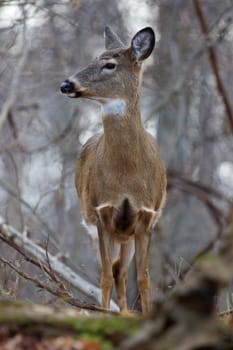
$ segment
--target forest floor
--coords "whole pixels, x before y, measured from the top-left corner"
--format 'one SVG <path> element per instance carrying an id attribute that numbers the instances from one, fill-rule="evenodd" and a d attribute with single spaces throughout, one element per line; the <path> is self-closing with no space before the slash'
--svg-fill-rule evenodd
<path id="1" fill-rule="evenodd" d="M 120 350 L 233 350 L 233 317 L 231 312 L 218 315 L 216 309 L 216 303 L 217 297 L 222 290 L 228 288 L 233 279 L 233 207 L 226 225 L 223 231 L 218 253 L 203 254 L 182 281 L 167 295 L 163 302 L 155 304 L 151 313 L 145 318 L 138 316 L 126 318 L 114 313 L 80 309 L 40 305 L 28 302 L 5 299 L 0 299 L 0 350 Z"/>
<path id="2" fill-rule="evenodd" d="M 156 317 L 152 314 L 146 320 L 139 316 L 127 318 L 116 315 L 91 311 L 40 305 L 26 302 L 4 299 L 0 299 L 0 350 L 111 350 L 115 349 L 156 350 L 172 349 L 177 350 L 211 349 L 228 350 L 233 349 L 233 318 L 230 312 L 218 317 L 209 314 L 207 310 L 200 312 L 193 312 L 193 307 L 190 314 L 188 305 L 183 308 L 177 297 L 156 311 Z"/>
<path id="3" fill-rule="evenodd" d="M 116 315 L 106 314 L 84 310 L 77 310 L 74 308 L 66 308 L 46 306 L 19 301 L 6 300 L 2 299 L 0 302 L 0 349 L 3 350 L 65 350 L 104 350 L 117 348 L 122 341 L 128 337 L 133 335 L 140 327 L 142 320 L 140 317 L 130 318 L 124 318 Z"/>

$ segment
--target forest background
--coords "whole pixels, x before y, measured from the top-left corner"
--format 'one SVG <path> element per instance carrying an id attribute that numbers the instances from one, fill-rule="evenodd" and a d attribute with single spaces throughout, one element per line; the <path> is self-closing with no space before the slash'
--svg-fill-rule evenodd
<path id="1" fill-rule="evenodd" d="M 74 185 L 75 162 L 83 143 L 92 135 L 102 129 L 100 113 L 97 105 L 80 100 L 71 100 L 60 95 L 59 88 L 61 82 L 104 50 L 103 30 L 106 24 L 110 24 L 124 42 L 129 44 L 133 35 L 144 26 L 152 26 L 156 34 L 156 47 L 151 57 L 145 65 L 142 89 L 142 115 L 146 129 L 156 137 L 168 174 L 168 195 L 165 209 L 153 236 L 151 251 L 152 297 L 156 300 L 163 298 L 167 291 L 177 284 L 199 254 L 217 246 L 233 196 L 233 105 L 232 73 L 233 69 L 233 2 L 229 0 L 219 1 L 151 0 L 145 1 L 83 0 L 65 1 L 41 0 L 37 1 L 3 0 L 0 5 L 0 215 L 3 220 L 70 267 L 81 277 L 95 286 L 99 286 L 100 267 L 94 247 L 81 222 L 79 204 Z M 42 303 L 57 304 L 61 302 L 56 293 L 52 294 L 28 276 L 35 276 L 47 286 L 57 282 L 40 266 L 36 266 L 12 246 L 0 240 L 0 294 Z M 128 293 L 131 308 L 135 306 L 137 296 L 135 271 L 133 263 L 130 270 Z M 219 299 L 219 308 L 225 310 L 233 305 L 230 291 L 225 291 Z M 90 294 L 74 288 L 74 297 L 84 302 L 94 302 Z M 73 287 L 68 282 L 65 288 L 70 291 Z"/>

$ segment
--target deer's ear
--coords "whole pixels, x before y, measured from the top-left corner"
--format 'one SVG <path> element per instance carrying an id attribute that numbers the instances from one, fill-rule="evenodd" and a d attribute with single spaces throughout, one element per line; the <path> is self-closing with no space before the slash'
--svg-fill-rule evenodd
<path id="1" fill-rule="evenodd" d="M 119 38 L 113 31 L 110 27 L 106 26 L 104 32 L 105 43 L 105 47 L 107 50 L 111 50 L 124 47 L 124 45 Z"/>
<path id="2" fill-rule="evenodd" d="M 131 42 L 131 48 L 133 59 L 134 59 L 138 62 L 142 61 L 148 57 L 149 57 L 155 45 L 155 35 L 153 29 L 149 27 L 145 27 L 147 28 L 144 28 L 138 32 L 136 34 L 133 38 Z"/>

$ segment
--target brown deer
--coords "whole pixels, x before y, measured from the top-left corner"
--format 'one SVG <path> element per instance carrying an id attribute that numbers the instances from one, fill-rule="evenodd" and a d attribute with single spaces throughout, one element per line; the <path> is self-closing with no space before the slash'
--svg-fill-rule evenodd
<path id="1" fill-rule="evenodd" d="M 126 290 L 128 267 L 135 252 L 137 275 L 137 284 L 141 299 L 141 305 L 143 313 L 149 312 L 151 306 L 150 293 L 150 279 L 148 270 L 150 241 L 152 230 L 161 213 L 166 198 L 166 176 L 155 139 L 143 128 L 140 112 L 140 94 L 142 74 L 142 63 L 152 52 L 155 42 L 155 36 L 153 30 L 149 27 L 142 29 L 133 37 L 130 47 L 125 47 L 117 35 L 108 27 L 105 27 L 105 41 L 106 51 L 93 61 L 85 68 L 72 76 L 61 84 L 61 92 L 72 98 L 83 98 L 97 101 L 101 107 L 104 133 L 92 136 L 82 148 L 77 164 L 75 183 L 81 204 L 82 214 L 87 225 L 93 225 L 97 227 L 102 268 L 101 275 L 102 307 L 109 308 L 114 279 L 118 303 L 121 312 L 127 313 Z"/>

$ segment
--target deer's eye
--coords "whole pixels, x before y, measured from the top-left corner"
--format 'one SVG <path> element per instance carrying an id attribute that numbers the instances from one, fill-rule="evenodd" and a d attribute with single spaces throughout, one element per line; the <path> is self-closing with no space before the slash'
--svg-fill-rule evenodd
<path id="1" fill-rule="evenodd" d="M 111 70 L 115 68 L 116 66 L 116 64 L 114 63 L 108 62 L 110 63 L 106 63 L 102 68 L 102 69 L 106 69 Z"/>

